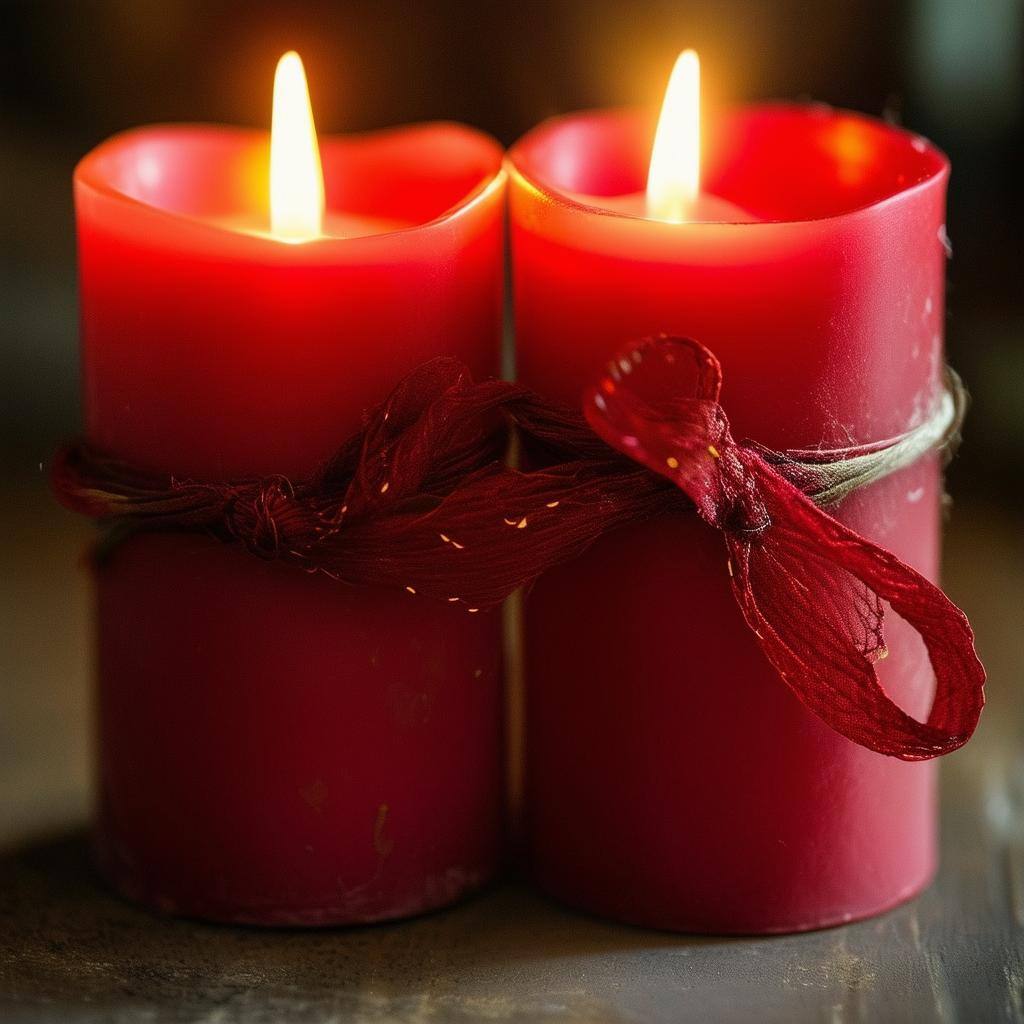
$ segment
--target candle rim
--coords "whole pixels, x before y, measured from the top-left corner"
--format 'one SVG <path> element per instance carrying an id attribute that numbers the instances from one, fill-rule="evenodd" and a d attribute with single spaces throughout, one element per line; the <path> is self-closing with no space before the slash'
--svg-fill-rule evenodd
<path id="1" fill-rule="evenodd" d="M 506 151 L 505 166 L 510 176 L 551 204 L 561 209 L 628 222 L 650 225 L 656 230 L 677 231 L 681 228 L 695 230 L 702 227 L 723 228 L 764 228 L 803 224 L 824 224 L 867 213 L 899 201 L 949 177 L 951 166 L 948 156 L 931 140 L 913 131 L 861 112 L 820 102 L 762 101 L 726 108 L 725 115 L 785 113 L 845 118 L 883 129 L 906 139 L 908 145 L 935 160 L 935 167 L 922 178 L 868 202 L 819 216 L 767 218 L 748 220 L 701 220 L 678 224 L 661 221 L 642 215 L 586 202 L 580 195 L 526 169 L 523 157 L 526 149 L 544 135 L 562 126 L 577 120 L 640 117 L 651 121 L 650 111 L 634 106 L 625 105 L 577 110 L 553 116 L 537 124 L 517 139 Z"/>
<path id="2" fill-rule="evenodd" d="M 227 224 L 141 199 L 112 184 L 109 175 L 101 171 L 102 162 L 115 148 L 162 133 L 229 135 L 237 138 L 266 139 L 269 145 L 269 130 L 207 122 L 157 122 L 121 130 L 106 138 L 81 157 L 73 170 L 73 184 L 94 194 L 187 229 L 207 233 L 212 237 L 251 239 L 254 245 L 266 246 L 275 253 L 287 253 L 299 258 L 303 252 L 322 256 L 326 248 L 339 245 L 349 246 L 410 233 L 432 230 L 473 209 L 506 183 L 508 172 L 503 162 L 504 146 L 489 133 L 462 122 L 442 119 L 396 125 L 350 133 L 326 133 L 320 136 L 321 147 L 339 142 L 356 147 L 408 133 L 455 129 L 467 139 L 481 144 L 481 151 L 490 150 L 494 165 L 478 177 L 476 184 L 456 201 L 429 219 L 375 233 L 345 237 L 325 235 L 297 245 L 284 244 L 273 236 L 241 231 Z"/>

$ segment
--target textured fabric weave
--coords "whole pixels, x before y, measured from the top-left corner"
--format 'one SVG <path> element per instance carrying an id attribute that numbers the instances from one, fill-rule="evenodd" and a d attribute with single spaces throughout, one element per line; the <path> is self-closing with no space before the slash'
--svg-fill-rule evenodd
<path id="1" fill-rule="evenodd" d="M 687 339 L 654 338 L 628 349 L 585 400 L 584 415 L 540 398 L 521 385 L 494 380 L 475 383 L 461 363 L 437 358 L 410 374 L 312 481 L 296 482 L 277 476 L 245 481 L 199 482 L 142 471 L 80 443 L 61 450 L 52 469 L 55 492 L 65 506 L 125 530 L 201 529 L 242 544 L 261 558 L 278 558 L 347 583 L 402 588 L 414 595 L 447 601 L 471 614 L 493 606 L 552 566 L 577 556 L 605 532 L 658 515 L 697 514 L 725 537 L 724 571 L 730 572 L 736 601 L 770 663 L 803 703 L 839 733 L 873 750 L 913 761 L 954 751 L 972 735 L 982 707 L 984 675 L 966 618 L 937 587 L 886 551 L 838 523 L 805 493 L 836 485 L 835 462 L 819 481 L 808 463 L 733 441 L 719 398 L 720 366 L 710 351 Z M 915 721 L 886 696 L 873 666 L 886 652 L 882 626 L 886 604 L 909 622 L 923 637 L 936 675 L 936 696 L 926 723 Z M 511 424 L 525 469 L 507 464 Z M 852 461 L 878 448 L 845 451 Z"/>

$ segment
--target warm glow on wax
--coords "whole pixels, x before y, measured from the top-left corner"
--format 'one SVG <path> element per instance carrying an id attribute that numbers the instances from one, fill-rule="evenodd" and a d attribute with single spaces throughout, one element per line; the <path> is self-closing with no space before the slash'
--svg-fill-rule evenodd
<path id="1" fill-rule="evenodd" d="M 325 205 L 323 173 L 304 68 L 300 56 L 292 50 L 281 57 L 276 70 L 274 86 L 270 157 L 270 214 L 272 235 L 285 241 L 298 242 L 320 237 Z"/>
<path id="2" fill-rule="evenodd" d="M 700 190 L 700 61 L 695 51 L 685 50 L 676 61 L 666 91 L 652 149 L 646 193 L 647 215 L 656 219 L 676 223 L 685 222 Z"/>

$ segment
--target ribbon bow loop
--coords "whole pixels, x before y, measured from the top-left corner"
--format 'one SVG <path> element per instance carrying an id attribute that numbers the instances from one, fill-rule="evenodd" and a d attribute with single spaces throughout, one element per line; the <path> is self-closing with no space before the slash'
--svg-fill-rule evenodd
<path id="1" fill-rule="evenodd" d="M 724 529 L 733 511 L 734 499 L 747 490 L 742 464 L 735 457 L 727 419 L 718 401 L 722 373 L 717 359 L 707 348 L 690 339 L 662 336 L 646 339 L 610 362 L 607 373 L 585 397 L 585 415 L 592 429 L 607 443 L 635 461 L 676 484 L 693 501 L 699 513 L 711 524 Z"/>
<path id="2" fill-rule="evenodd" d="M 757 446 L 736 444 L 717 398 L 721 379 L 719 365 L 712 353 L 693 340 L 661 337 L 646 341 L 610 364 L 609 372 L 587 396 L 585 411 L 592 428 L 612 447 L 676 484 L 694 503 L 701 517 L 725 535 L 732 589 L 745 620 L 771 664 L 802 702 L 835 730 L 870 749 L 909 760 L 929 758 L 957 749 L 972 735 L 983 705 L 984 669 L 974 652 L 973 635 L 965 617 L 934 584 L 890 553 L 833 519 L 768 461 Z M 884 692 L 874 665 L 888 654 L 882 630 L 886 604 L 908 621 L 923 638 L 936 676 L 936 692 L 927 721 L 914 720 Z M 697 386 L 684 384 L 678 368 L 687 361 L 698 368 Z"/>

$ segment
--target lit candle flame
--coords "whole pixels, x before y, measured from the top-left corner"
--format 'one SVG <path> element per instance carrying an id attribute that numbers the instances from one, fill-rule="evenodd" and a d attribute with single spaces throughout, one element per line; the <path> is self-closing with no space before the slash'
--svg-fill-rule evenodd
<path id="1" fill-rule="evenodd" d="M 700 191 L 700 71 L 699 58 L 694 50 L 688 49 L 681 53 L 674 66 L 666 91 L 652 149 L 646 193 L 647 216 L 668 222 L 679 223 L 686 221 Z"/>
<path id="2" fill-rule="evenodd" d="M 280 58 L 275 73 L 270 155 L 270 214 L 272 235 L 287 242 L 306 241 L 320 236 L 325 205 L 325 195 L 322 168 L 306 78 L 301 58 L 291 50 Z"/>

